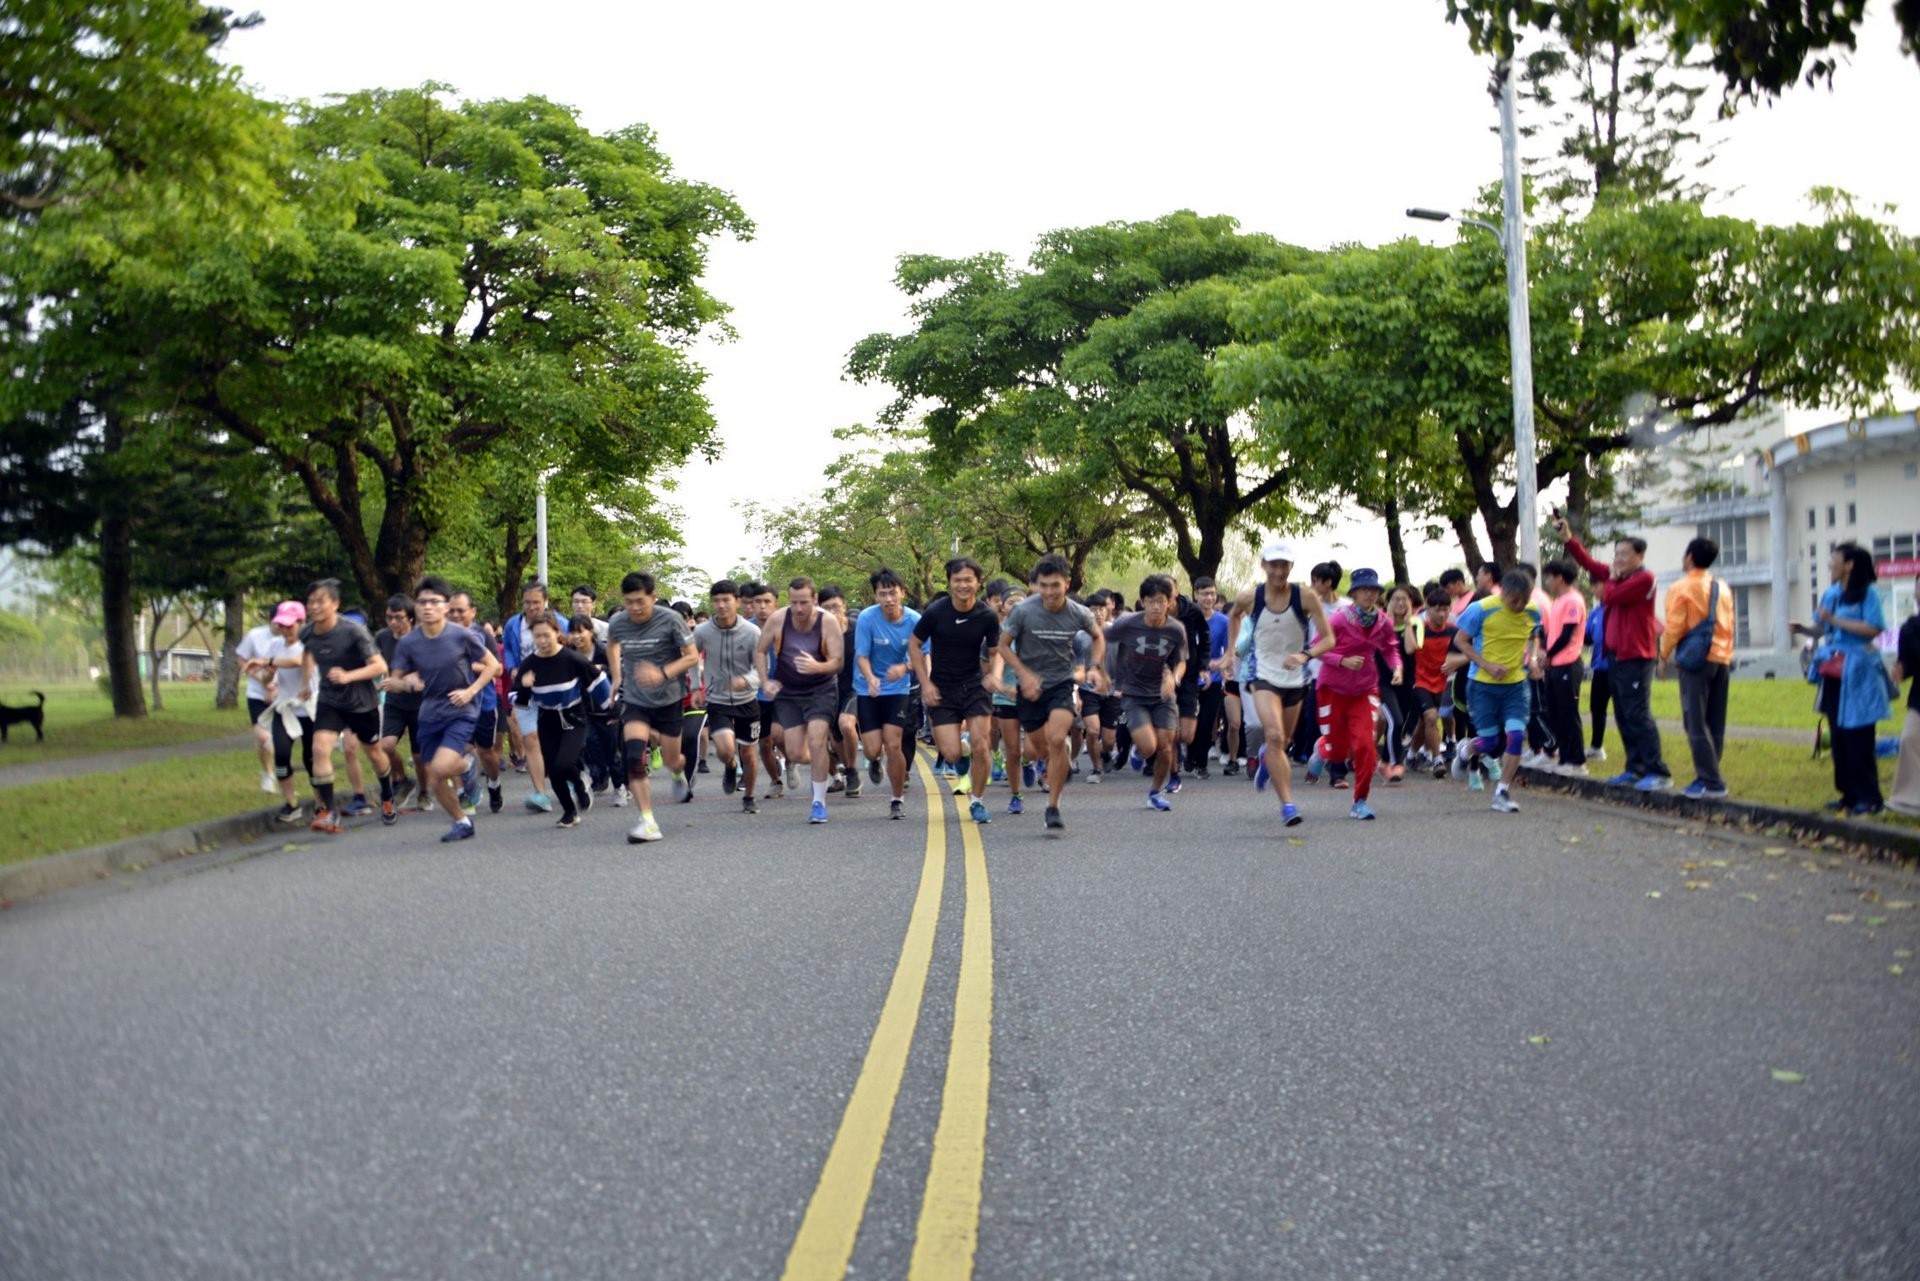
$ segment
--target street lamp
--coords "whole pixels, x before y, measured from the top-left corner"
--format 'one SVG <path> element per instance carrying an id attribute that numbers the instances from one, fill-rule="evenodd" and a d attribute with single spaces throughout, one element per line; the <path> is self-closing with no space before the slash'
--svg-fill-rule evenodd
<path id="1" fill-rule="evenodd" d="M 1507 272 L 1517 494 L 1516 503 L 1521 558 L 1537 566 L 1540 562 L 1537 481 L 1525 227 L 1519 173 L 1513 82 L 1510 62 L 1500 67 L 1500 96 L 1504 199 L 1503 226 L 1480 219 L 1426 208 L 1409 208 L 1406 212 L 1409 218 L 1433 221 L 1455 220 L 1491 231 L 1504 249 Z"/>

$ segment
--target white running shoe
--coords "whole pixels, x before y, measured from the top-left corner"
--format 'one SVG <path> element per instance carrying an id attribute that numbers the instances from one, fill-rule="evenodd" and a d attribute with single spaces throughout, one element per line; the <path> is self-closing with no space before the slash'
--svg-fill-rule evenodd
<path id="1" fill-rule="evenodd" d="M 786 790 L 798 791 L 801 785 L 796 764 L 789 762 L 785 769 L 785 786 Z"/>
<path id="2" fill-rule="evenodd" d="M 663 835 L 654 817 L 647 814 L 629 832 L 627 838 L 629 844 L 647 843 L 661 840 Z"/>
<path id="3" fill-rule="evenodd" d="M 690 785 L 684 776 L 675 776 L 672 780 L 672 798 L 675 803 L 681 803 L 687 800 L 691 791 Z"/>
<path id="4" fill-rule="evenodd" d="M 263 771 L 260 786 L 262 792 L 269 795 L 278 795 L 279 787 L 271 771 Z"/>
<path id="5" fill-rule="evenodd" d="M 628 790 L 624 787 L 617 787 L 613 789 L 612 805 L 615 807 L 623 807 L 627 804 Z"/>
<path id="6" fill-rule="evenodd" d="M 1495 793 L 1490 806 L 1493 811 L 1504 813 L 1518 813 L 1520 808 L 1505 789 L 1498 789 Z"/>

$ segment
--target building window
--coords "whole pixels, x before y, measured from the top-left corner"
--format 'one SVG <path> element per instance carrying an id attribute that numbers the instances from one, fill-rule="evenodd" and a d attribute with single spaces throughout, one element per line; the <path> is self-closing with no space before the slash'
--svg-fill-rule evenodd
<path id="1" fill-rule="evenodd" d="M 1909 479 L 1915 479 L 1920 478 L 1920 462 L 1913 462 L 1911 461 L 1904 464 L 1903 471 L 1904 478 Z"/>
<path id="2" fill-rule="evenodd" d="M 1807 512 L 1808 518 L 1807 529 L 1812 530 L 1817 527 L 1817 516 L 1816 509 L 1810 507 Z"/>
<path id="3" fill-rule="evenodd" d="M 1893 540 L 1887 536 L 1872 540 L 1872 555 L 1876 561 L 1883 561 L 1891 558 L 1893 551 Z"/>
<path id="4" fill-rule="evenodd" d="M 1828 505 L 1826 508 L 1826 524 L 1828 528 L 1832 528 L 1836 526 L 1837 522 L 1836 516 L 1837 514 L 1835 505 Z"/>
<path id="5" fill-rule="evenodd" d="M 1856 474 L 1850 472 L 1843 475 L 1843 487 L 1849 489 L 1855 488 L 1857 481 Z"/>
<path id="6" fill-rule="evenodd" d="M 1736 617 L 1735 621 L 1736 629 L 1734 643 L 1736 648 L 1746 648 L 1751 646 L 1750 598 L 1750 588 L 1743 586 L 1735 586 L 1733 590 Z"/>
<path id="7" fill-rule="evenodd" d="M 1713 540 L 1719 550 L 1718 564 L 1725 566 L 1743 565 L 1747 563 L 1747 521 L 1743 518 L 1714 520 L 1698 524 L 1696 530 L 1697 536 Z"/>
<path id="8" fill-rule="evenodd" d="M 1913 534 L 1903 534 L 1893 537 L 1893 559 L 1908 559 L 1915 556 L 1917 536 Z"/>
<path id="9" fill-rule="evenodd" d="M 1854 526 L 1857 520 L 1856 507 L 1856 503 L 1849 501 L 1846 506 L 1847 520 L 1848 526 Z"/>

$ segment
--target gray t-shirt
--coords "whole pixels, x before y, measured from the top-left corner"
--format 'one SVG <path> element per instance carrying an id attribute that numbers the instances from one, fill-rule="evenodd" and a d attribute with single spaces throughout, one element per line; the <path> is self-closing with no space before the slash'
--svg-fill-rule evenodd
<path id="1" fill-rule="evenodd" d="M 1069 598 L 1058 613 L 1049 612 L 1039 596 L 1030 596 L 1009 613 L 1003 631 L 1014 640 L 1019 660 L 1032 670 L 1044 689 L 1071 680 L 1074 666 L 1073 640 L 1077 633 L 1094 631 L 1096 624 L 1091 611 Z"/>
<path id="2" fill-rule="evenodd" d="M 703 655 L 708 703 L 734 707 L 755 705 L 756 688 L 734 689 L 734 678 L 752 675 L 754 668 L 754 655 L 761 632 L 756 624 L 738 617 L 731 628 L 721 628 L 712 618 L 693 629 L 693 642 Z"/>
<path id="3" fill-rule="evenodd" d="M 685 675 L 655 685 L 644 685 L 634 674 L 642 661 L 661 668 L 680 659 L 684 649 L 692 643 L 692 633 L 685 619 L 674 609 L 656 606 L 646 623 L 636 623 L 624 611 L 609 622 L 608 647 L 618 645 L 622 702 L 639 707 L 667 707 L 679 704 L 687 693 Z"/>
<path id="4" fill-rule="evenodd" d="M 1169 615 L 1167 622 L 1158 627 L 1149 626 L 1144 613 L 1134 613 L 1123 617 L 1108 627 L 1106 633 L 1111 664 L 1116 676 L 1117 692 L 1124 697 L 1159 700 L 1164 697 L 1162 681 L 1165 673 L 1185 659 L 1187 651 L 1187 631 Z"/>
<path id="5" fill-rule="evenodd" d="M 314 660 L 319 682 L 317 704 L 352 713 L 372 713 L 377 707 L 376 685 L 372 679 L 339 686 L 328 681 L 327 673 L 332 670 L 353 670 L 366 666 L 379 652 L 366 627 L 340 616 L 329 631 L 320 634 L 311 622 L 300 631 L 300 640 Z"/>

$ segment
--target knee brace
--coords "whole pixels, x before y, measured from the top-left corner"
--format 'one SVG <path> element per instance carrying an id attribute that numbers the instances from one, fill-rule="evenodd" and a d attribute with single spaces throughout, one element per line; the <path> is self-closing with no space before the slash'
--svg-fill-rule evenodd
<path id="1" fill-rule="evenodd" d="M 1525 740 L 1525 732 L 1521 730 L 1509 730 L 1506 735 L 1505 748 L 1508 755 L 1518 755 L 1523 751 Z"/>
<path id="2" fill-rule="evenodd" d="M 316 771 L 310 773 L 310 780 L 317 785 L 331 785 L 334 781 L 334 776 L 330 769 L 324 773 Z"/>
<path id="3" fill-rule="evenodd" d="M 647 777 L 650 769 L 651 744 L 643 740 L 629 739 L 623 743 L 623 754 L 628 778 L 643 779 Z"/>
<path id="4" fill-rule="evenodd" d="M 1474 737 L 1471 742 L 1471 750 L 1475 753 L 1481 755 L 1500 755 L 1503 744 L 1499 734 Z"/>

